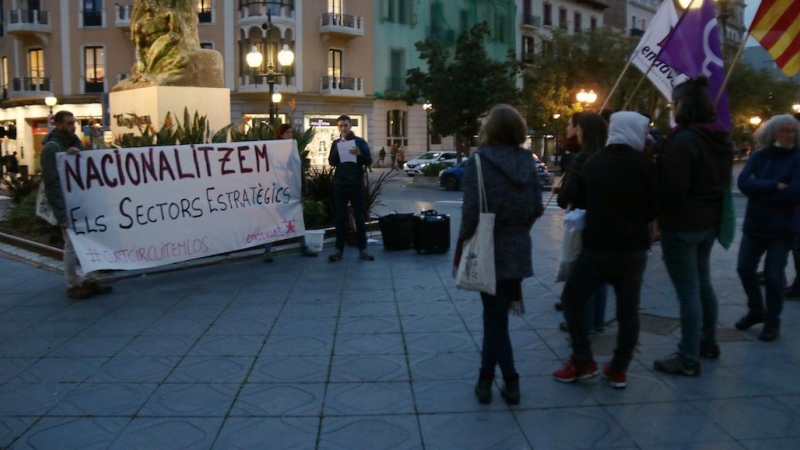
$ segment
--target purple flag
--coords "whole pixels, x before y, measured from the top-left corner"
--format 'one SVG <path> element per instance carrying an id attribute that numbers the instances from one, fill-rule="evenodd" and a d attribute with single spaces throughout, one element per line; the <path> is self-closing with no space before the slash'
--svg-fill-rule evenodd
<path id="1" fill-rule="evenodd" d="M 673 31 L 667 38 L 657 59 L 690 77 L 695 78 L 701 75 L 707 75 L 709 82 L 708 93 L 713 102 L 716 98 L 724 82 L 725 74 L 715 8 L 713 0 L 694 0 L 690 6 L 679 20 Z M 719 122 L 730 131 L 732 125 L 726 90 L 722 95 L 717 105 L 717 114 Z"/>

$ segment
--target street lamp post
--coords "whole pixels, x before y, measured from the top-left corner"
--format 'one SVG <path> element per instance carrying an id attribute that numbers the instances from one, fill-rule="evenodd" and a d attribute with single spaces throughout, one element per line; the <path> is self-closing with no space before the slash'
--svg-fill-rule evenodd
<path id="1" fill-rule="evenodd" d="M 48 130 L 52 130 L 54 128 L 53 119 L 53 107 L 57 105 L 58 99 L 54 96 L 52 92 L 47 95 L 44 100 L 45 104 L 49 107 L 48 124 Z"/>
<path id="2" fill-rule="evenodd" d="M 592 104 L 597 100 L 597 94 L 591 89 L 588 93 L 582 88 L 576 95 L 576 99 L 582 106 L 585 109 Z"/>
<path id="3" fill-rule="evenodd" d="M 433 106 L 428 100 L 423 104 L 423 108 L 426 113 L 426 152 L 430 152 L 430 112 Z"/>
<path id="4" fill-rule="evenodd" d="M 800 104 L 797 104 L 797 103 L 793 105 L 792 108 L 795 114 L 796 113 L 800 113 Z"/>
<path id="5" fill-rule="evenodd" d="M 280 101 L 281 97 L 277 97 L 281 94 L 275 92 L 274 87 L 280 76 L 286 76 L 287 74 L 276 71 L 276 67 L 272 57 L 271 52 L 268 52 L 266 73 L 255 73 L 255 70 L 262 65 L 263 59 L 263 55 L 258 51 L 257 47 L 253 45 L 250 52 L 246 56 L 246 61 L 248 65 L 253 71 L 256 77 L 264 76 L 269 87 L 269 109 L 270 123 L 274 128 L 275 124 L 275 109 L 276 97 Z M 293 63 L 295 55 L 290 49 L 288 45 L 284 44 L 277 56 L 278 62 L 282 67 L 288 67 Z M 271 12 L 268 11 L 268 15 L 267 22 L 261 26 L 266 30 L 267 39 L 270 39 L 270 31 L 273 26 L 271 20 Z M 256 85 L 258 85 L 258 78 L 256 78 Z"/>
<path id="6" fill-rule="evenodd" d="M 558 154 L 558 135 L 559 129 L 558 124 L 558 120 L 561 116 L 561 114 L 559 113 L 555 113 L 552 115 L 554 126 L 553 136 L 554 138 L 554 154 Z"/>

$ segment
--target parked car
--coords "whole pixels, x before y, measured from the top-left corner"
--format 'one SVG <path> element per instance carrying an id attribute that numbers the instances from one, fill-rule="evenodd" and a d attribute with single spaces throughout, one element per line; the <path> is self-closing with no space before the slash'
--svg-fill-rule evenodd
<path id="1" fill-rule="evenodd" d="M 439 186 L 451 191 L 460 189 L 465 172 L 464 166 L 467 160 L 465 158 L 462 162 L 452 167 L 450 167 L 441 171 L 439 177 Z M 539 159 L 535 153 L 531 153 L 533 158 L 535 159 L 540 185 L 550 184 L 552 180 L 552 177 L 548 170 L 547 165 Z"/>
<path id="2" fill-rule="evenodd" d="M 407 161 L 404 165 L 404 171 L 409 176 L 417 175 L 422 173 L 422 168 L 428 165 L 438 163 L 444 163 L 450 165 L 454 165 L 457 161 L 457 152 L 453 151 L 446 151 L 442 152 L 427 152 L 417 158 Z"/>

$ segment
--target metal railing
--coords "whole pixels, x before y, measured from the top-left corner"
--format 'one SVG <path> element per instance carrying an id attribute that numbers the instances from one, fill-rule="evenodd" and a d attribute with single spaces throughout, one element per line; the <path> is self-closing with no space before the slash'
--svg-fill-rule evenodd
<path id="1" fill-rule="evenodd" d="M 321 79 L 321 90 L 338 90 L 363 91 L 363 78 L 347 77 L 337 77 L 323 76 Z"/>
<path id="2" fill-rule="evenodd" d="M 12 92 L 48 91 L 50 91 L 51 81 L 50 77 L 17 77 L 12 79 L 12 84 L 11 88 Z"/>
<path id="3" fill-rule="evenodd" d="M 541 26 L 541 17 L 536 15 L 523 15 L 522 18 L 522 24 L 524 25 L 528 25 L 533 27 L 540 28 Z"/>
<path id="4" fill-rule="evenodd" d="M 9 24 L 16 24 L 20 23 L 27 24 L 32 24 L 49 25 L 49 14 L 47 11 L 33 10 L 11 10 L 9 13 Z"/>
<path id="5" fill-rule="evenodd" d="M 391 92 L 403 92 L 407 91 L 406 77 L 402 76 L 389 76 L 386 80 L 386 91 Z"/>
<path id="6" fill-rule="evenodd" d="M 358 16 L 334 13 L 325 13 L 321 15 L 321 26 L 328 26 L 332 25 L 356 29 L 363 29 L 363 17 Z"/>

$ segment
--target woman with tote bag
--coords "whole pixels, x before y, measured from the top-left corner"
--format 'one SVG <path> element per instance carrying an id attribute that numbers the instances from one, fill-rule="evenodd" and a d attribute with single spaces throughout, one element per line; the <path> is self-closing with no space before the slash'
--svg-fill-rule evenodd
<path id="1" fill-rule="evenodd" d="M 520 400 L 519 376 L 516 371 L 508 328 L 508 315 L 510 310 L 522 312 L 522 279 L 533 276 L 530 228 L 543 212 L 541 193 L 535 161 L 521 146 L 526 140 L 527 126 L 519 112 L 509 105 L 499 104 L 492 109 L 481 132 L 479 150 L 467 161 L 463 187 L 464 196 L 461 225 L 454 260 L 454 276 L 458 271 L 459 265 L 465 263 L 462 259 L 463 245 L 477 233 L 482 212 L 478 170 L 480 166 L 483 189 L 485 193 L 485 212 L 494 214 L 494 269 L 496 281 L 494 293 L 482 292 L 484 331 L 480 374 L 475 390 L 479 403 L 491 403 L 495 366 L 499 365 L 504 379 L 501 395 L 508 404 L 518 404 Z"/>

